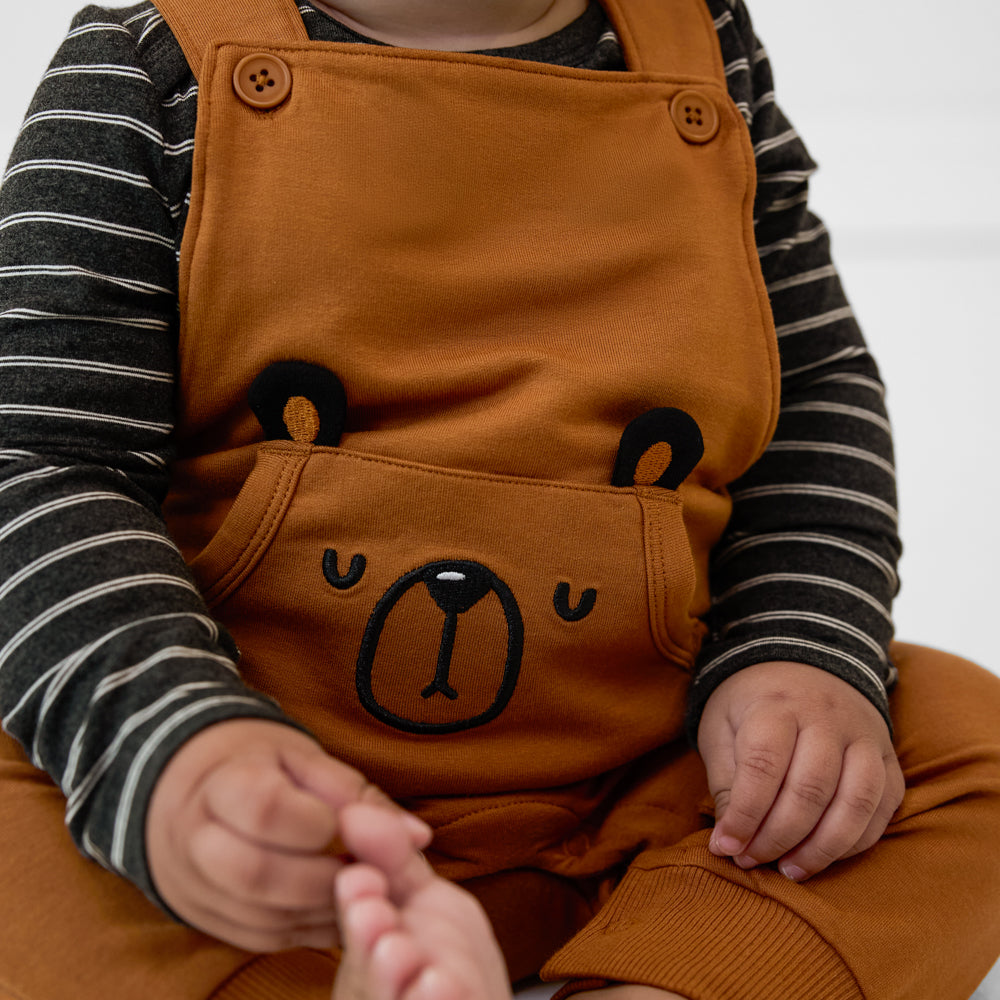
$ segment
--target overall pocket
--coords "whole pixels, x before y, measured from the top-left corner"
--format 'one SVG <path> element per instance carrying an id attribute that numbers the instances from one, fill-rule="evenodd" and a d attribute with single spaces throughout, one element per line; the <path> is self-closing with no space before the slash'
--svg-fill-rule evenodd
<path id="1" fill-rule="evenodd" d="M 354 765 L 391 794 L 405 797 L 496 792 L 567 785 L 607 773 L 680 735 L 689 673 L 700 633 L 689 611 L 696 576 L 677 485 L 664 476 L 686 447 L 678 438 L 679 411 L 668 411 L 635 438 L 635 427 L 626 428 L 612 486 L 589 486 L 446 469 L 295 440 L 268 441 L 259 448 L 257 463 L 217 534 L 191 566 L 207 598 L 243 651 L 242 669 L 249 683 L 269 694 L 313 731 L 330 752 Z M 675 440 L 650 458 L 647 438 L 665 429 Z"/>

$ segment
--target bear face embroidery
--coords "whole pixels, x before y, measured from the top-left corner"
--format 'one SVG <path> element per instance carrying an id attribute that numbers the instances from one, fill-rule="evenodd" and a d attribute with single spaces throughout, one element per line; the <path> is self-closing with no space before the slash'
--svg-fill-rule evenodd
<path id="1" fill-rule="evenodd" d="M 508 704 L 516 687 L 521 666 L 524 634 L 522 617 L 516 600 L 508 585 L 483 564 L 469 560 L 440 560 L 414 569 L 396 580 L 378 601 L 367 624 L 357 658 L 356 687 L 360 701 L 367 711 L 384 723 L 406 732 L 446 734 L 483 725 L 498 716 Z M 437 722 L 411 718 L 405 714 L 417 691 L 424 702 L 439 699 L 471 705 L 472 714 Z M 413 620 L 428 619 L 441 624 L 437 647 L 413 636 Z M 466 668 L 462 683 L 452 676 L 456 661 L 456 642 L 460 647 L 462 664 L 474 657 L 478 661 L 474 679 Z M 336 567 L 336 553 L 329 549 L 324 558 L 325 574 L 331 581 L 330 567 Z M 469 646 L 464 632 L 476 632 L 474 649 L 463 648 Z M 403 635 L 407 636 L 404 649 L 395 649 Z M 408 665 L 401 673 L 397 667 L 401 661 Z M 340 589 L 340 576 L 332 585 Z"/>
<path id="2" fill-rule="evenodd" d="M 489 536 L 483 538 L 483 556 L 450 556 L 446 536 L 438 559 L 435 544 L 427 545 L 421 565 L 392 570 L 381 553 L 360 554 L 328 548 L 321 552 L 322 575 L 331 591 L 354 603 L 352 616 L 362 613 L 351 644 L 357 697 L 365 711 L 384 725 L 412 734 L 443 735 L 483 726 L 498 718 L 514 699 L 527 649 L 541 640 L 534 630 L 561 629 L 566 650 L 574 648 L 573 629 L 602 605 L 597 588 L 552 577 L 546 585 L 544 575 L 559 571 L 557 560 L 539 577 L 539 566 L 512 569 L 518 580 L 506 580 L 490 565 Z M 281 362 L 265 370 L 251 388 L 251 406 L 269 436 L 337 447 L 347 406 L 340 381 L 325 369 L 301 362 Z M 704 447 L 696 422 L 683 411 L 666 407 L 641 414 L 624 430 L 614 468 L 612 486 L 653 485 L 674 490 L 699 461 Z M 533 576 L 531 597 L 527 597 L 524 572 Z M 525 636 L 525 615 L 529 610 L 533 635 Z M 355 595 L 366 594 L 360 607 Z M 518 602 L 527 600 L 524 615 Z"/>

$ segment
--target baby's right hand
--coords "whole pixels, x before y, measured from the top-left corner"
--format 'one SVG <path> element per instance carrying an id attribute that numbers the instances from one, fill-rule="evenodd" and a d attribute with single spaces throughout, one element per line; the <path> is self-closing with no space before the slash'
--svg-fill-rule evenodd
<path id="1" fill-rule="evenodd" d="M 264 720 L 238 719 L 215 724 L 194 736 L 171 759 L 154 788 L 146 823 L 147 860 L 154 883 L 164 902 L 183 920 L 221 940 L 250 951 L 269 952 L 294 947 L 330 948 L 338 943 L 334 889 L 335 875 L 344 865 L 327 851 L 338 830 L 338 810 L 349 803 L 368 802 L 384 808 L 387 823 L 399 823 L 418 850 L 428 846 L 432 833 L 420 820 L 399 808 L 354 769 L 328 756 L 314 740 L 289 726 Z"/>

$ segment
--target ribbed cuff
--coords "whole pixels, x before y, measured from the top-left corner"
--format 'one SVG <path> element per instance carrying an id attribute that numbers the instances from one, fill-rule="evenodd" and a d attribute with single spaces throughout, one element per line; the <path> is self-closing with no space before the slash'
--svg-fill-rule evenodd
<path id="1" fill-rule="evenodd" d="M 548 962 L 542 972 L 544 980 L 599 980 L 652 986 L 702 1000 L 774 1000 L 779 997 L 807 997 L 811 1000 L 863 1000 L 862 992 L 842 959 L 805 921 L 782 904 L 694 865 L 676 865 L 652 869 L 632 869 L 599 915 Z"/>
<path id="2" fill-rule="evenodd" d="M 331 953 L 301 949 L 260 956 L 244 966 L 212 995 L 211 1000 L 320 1000 L 329 1000 L 337 964 L 336 960 Z"/>
<path id="3" fill-rule="evenodd" d="M 724 681 L 747 667 L 771 661 L 788 661 L 809 665 L 833 674 L 854 687 L 870 701 L 882 715 L 892 735 L 893 723 L 889 712 L 886 686 L 873 680 L 885 667 L 872 657 L 869 672 L 863 671 L 851 663 L 860 661 L 860 656 L 847 657 L 840 649 L 812 640 L 790 636 L 769 636 L 748 642 L 741 640 L 717 643 L 702 648 L 695 677 L 689 693 L 684 729 L 691 747 L 697 747 L 697 733 L 702 713 L 710 696 Z M 888 668 L 894 677 L 895 671 Z"/>

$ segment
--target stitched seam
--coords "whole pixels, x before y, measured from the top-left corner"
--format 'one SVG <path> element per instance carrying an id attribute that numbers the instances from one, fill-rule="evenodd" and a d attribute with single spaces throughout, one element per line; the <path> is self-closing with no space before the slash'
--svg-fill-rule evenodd
<path id="1" fill-rule="evenodd" d="M 646 568 L 648 576 L 647 588 L 651 637 L 659 652 L 669 661 L 688 674 L 692 672 L 693 664 L 683 657 L 683 652 L 690 653 L 686 646 L 671 634 L 667 613 L 667 593 L 663 537 L 664 533 L 656 518 L 649 515 L 646 509 L 647 504 L 667 502 L 676 509 L 678 518 L 682 516 L 683 503 L 676 491 L 666 491 L 664 496 L 639 496 L 645 542 Z M 682 651 L 678 653 L 671 645 Z"/>
<path id="2" fill-rule="evenodd" d="M 276 521 L 281 517 L 286 507 L 285 502 L 296 483 L 296 473 L 303 463 L 294 456 L 289 456 L 285 461 L 267 504 L 266 509 L 250 541 L 236 561 L 206 592 L 206 601 L 219 604 L 240 583 L 255 562 L 257 554 L 269 539 Z"/>
<path id="3" fill-rule="evenodd" d="M 441 54 L 427 50 L 428 54 L 373 51 L 353 43 L 308 42 L 297 45 L 281 45 L 267 44 L 256 47 L 251 41 L 217 41 L 215 51 L 232 48 L 250 53 L 265 51 L 270 54 L 289 54 L 319 52 L 335 52 L 346 57 L 362 60 L 376 59 L 383 62 L 422 63 L 441 65 L 477 66 L 498 73 L 510 72 L 532 77 L 576 79 L 586 83 L 613 82 L 634 88 L 652 84 L 683 86 L 691 83 L 714 88 L 719 94 L 728 93 L 713 77 L 691 76 L 646 72 L 591 70 L 548 64 L 536 64 L 493 56 L 477 56 L 471 53 L 450 53 L 442 59 Z M 356 51 L 332 47 L 353 45 Z"/>
<path id="4" fill-rule="evenodd" d="M 475 483 L 498 483 L 544 490 L 592 493 L 614 497 L 626 497 L 636 492 L 634 487 L 618 487 L 599 485 L 565 483 L 491 473 L 482 473 L 429 466 L 371 454 L 319 446 L 313 450 L 317 456 L 327 455 L 340 461 L 355 461 L 376 465 L 381 465 L 427 475 L 457 479 Z M 281 453 L 282 449 L 265 447 L 267 451 Z M 674 491 L 664 490 L 665 498 Z"/>
<path id="5" fill-rule="evenodd" d="M 238 576 L 253 557 L 268 536 L 275 521 L 280 513 L 285 499 L 288 495 L 292 479 L 293 463 L 289 461 L 284 464 L 267 504 L 265 513 L 249 543 L 243 551 L 237 561 L 219 581 L 219 585 L 228 584 L 234 576 Z"/>
<path id="6" fill-rule="evenodd" d="M 492 812 L 501 812 L 513 806 L 524 805 L 540 805 L 566 813 L 573 817 L 576 821 L 581 822 L 582 818 L 572 809 L 561 804 L 535 799 L 519 799 L 500 805 L 494 805 L 472 810 L 435 828 L 437 830 L 445 830 L 449 827 L 472 817 Z"/>

